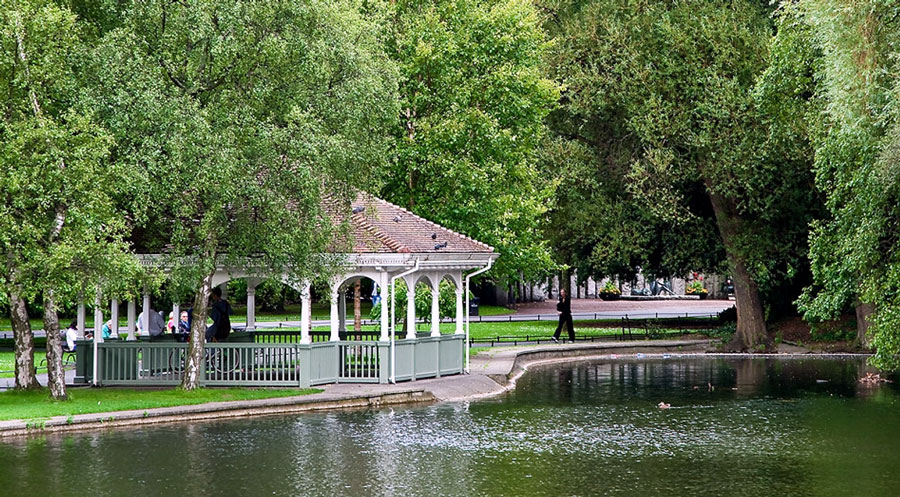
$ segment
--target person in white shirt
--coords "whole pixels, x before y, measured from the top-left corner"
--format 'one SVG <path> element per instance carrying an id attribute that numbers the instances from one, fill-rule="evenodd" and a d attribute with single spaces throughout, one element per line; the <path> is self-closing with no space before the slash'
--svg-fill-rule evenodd
<path id="1" fill-rule="evenodd" d="M 72 351 L 76 350 L 76 345 L 75 341 L 77 338 L 77 321 L 72 321 L 68 328 L 64 332 L 64 336 L 66 343 L 67 350 Z"/>

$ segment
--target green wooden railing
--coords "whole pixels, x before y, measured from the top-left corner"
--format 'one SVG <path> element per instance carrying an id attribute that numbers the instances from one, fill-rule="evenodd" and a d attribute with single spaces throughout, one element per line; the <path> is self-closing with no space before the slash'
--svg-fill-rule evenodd
<path id="1" fill-rule="evenodd" d="M 338 382 L 369 383 L 388 383 L 390 374 L 390 342 L 356 339 L 336 341 L 321 341 L 303 344 L 291 336 L 271 343 L 266 336 L 257 335 L 252 341 L 205 344 L 199 383 L 203 386 L 307 386 Z M 179 385 L 183 380 L 188 344 L 171 341 L 154 342 L 144 341 L 110 341 L 98 344 L 98 385 L 162 386 Z M 443 335 L 439 337 L 424 336 L 396 341 L 397 380 L 411 380 L 461 373 L 463 369 L 463 335 Z M 77 348 L 76 383 L 93 383 L 93 352 L 91 342 L 82 341 Z"/>

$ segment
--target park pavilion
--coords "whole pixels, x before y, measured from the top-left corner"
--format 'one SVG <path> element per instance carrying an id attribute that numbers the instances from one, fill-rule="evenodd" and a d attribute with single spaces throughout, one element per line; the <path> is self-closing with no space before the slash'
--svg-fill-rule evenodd
<path id="1" fill-rule="evenodd" d="M 289 278 L 271 275 L 298 290 L 301 296 L 299 331 L 290 332 L 257 327 L 255 316 L 255 289 L 261 280 L 243 267 L 219 267 L 214 275 L 213 287 L 240 278 L 247 280 L 247 317 L 245 333 L 235 333 L 227 343 L 207 343 L 206 366 L 200 382 L 205 385 L 291 385 L 302 386 L 338 382 L 392 382 L 463 373 L 466 369 L 468 356 L 465 352 L 468 330 L 469 306 L 464 302 L 471 276 L 487 271 L 498 256 L 492 247 L 438 225 L 386 201 L 361 192 L 349 205 L 349 252 L 338 254 L 343 261 L 340 272 L 325 282 L 330 296 L 329 332 L 312 332 L 310 282 L 293 283 Z M 180 383 L 186 344 L 173 341 L 151 341 L 136 334 L 136 301 L 128 301 L 127 340 L 102 340 L 96 332 L 93 340 L 78 348 L 76 383 L 103 385 L 160 385 Z M 432 290 L 428 332 L 417 332 L 416 326 L 408 326 L 404 334 L 394 332 L 398 321 L 394 298 L 380 298 L 380 315 L 375 332 L 355 333 L 347 331 L 346 289 L 365 277 L 380 288 L 382 295 L 402 278 L 407 288 L 406 323 L 417 322 L 414 302 L 416 285 L 425 284 Z M 444 279 L 455 287 L 455 325 L 449 333 L 441 333 L 438 288 Z M 150 296 L 145 293 L 142 298 L 142 329 L 149 330 Z M 113 336 L 118 336 L 118 302 L 112 301 Z M 152 265 L 160 258 L 156 254 L 139 255 L 143 264 Z M 99 301 L 94 322 L 104 322 Z M 79 305 L 79 326 L 83 332 L 84 308 Z M 180 315 L 176 305 L 172 313 Z"/>

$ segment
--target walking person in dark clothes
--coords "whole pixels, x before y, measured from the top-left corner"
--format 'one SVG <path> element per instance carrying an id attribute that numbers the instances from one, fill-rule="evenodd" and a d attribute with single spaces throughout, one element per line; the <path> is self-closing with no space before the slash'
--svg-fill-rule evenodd
<path id="1" fill-rule="evenodd" d="M 574 326 L 571 311 L 571 303 L 567 292 L 564 288 L 559 291 L 560 299 L 557 305 L 557 309 L 560 313 L 559 319 L 559 323 L 552 338 L 553 342 L 558 342 L 561 332 L 564 326 L 568 326 L 568 331 L 569 339 L 574 343 L 575 339 Z"/>

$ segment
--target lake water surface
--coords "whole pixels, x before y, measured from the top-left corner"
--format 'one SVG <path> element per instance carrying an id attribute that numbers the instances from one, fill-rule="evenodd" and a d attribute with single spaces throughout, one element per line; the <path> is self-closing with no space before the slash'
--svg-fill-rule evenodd
<path id="1" fill-rule="evenodd" d="M 865 370 L 865 359 L 683 358 L 672 357 L 572 363 L 534 368 L 519 381 L 516 391 L 498 400 L 418 407 L 257 418 L 41 437 L 0 442 L 0 496 L 187 496 L 412 495 L 559 496 L 565 495 L 662 496 L 900 496 L 900 392 L 894 384 L 867 387 L 856 380 Z M 672 404 L 670 410 L 655 407 L 660 401 Z"/>

